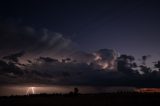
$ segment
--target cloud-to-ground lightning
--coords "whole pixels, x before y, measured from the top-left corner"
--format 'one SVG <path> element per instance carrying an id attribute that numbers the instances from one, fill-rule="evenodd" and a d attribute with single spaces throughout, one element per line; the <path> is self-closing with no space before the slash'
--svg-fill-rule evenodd
<path id="1" fill-rule="evenodd" d="M 26 92 L 26 95 L 30 94 L 32 94 L 30 93 L 35 94 L 35 87 L 29 87 Z"/>

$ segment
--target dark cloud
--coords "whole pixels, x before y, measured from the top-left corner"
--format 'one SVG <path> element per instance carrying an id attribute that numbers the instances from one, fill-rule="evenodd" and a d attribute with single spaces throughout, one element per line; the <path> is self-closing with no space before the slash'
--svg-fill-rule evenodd
<path id="1" fill-rule="evenodd" d="M 136 70 L 132 69 L 131 62 L 126 62 L 126 56 L 122 55 L 118 60 L 118 71 L 111 71 L 107 70 L 99 69 L 98 70 L 93 67 L 92 64 L 83 63 L 72 61 L 69 59 L 65 59 L 70 61 L 67 62 L 59 61 L 55 59 L 48 57 L 40 57 L 34 61 L 30 62 L 24 66 L 26 67 L 20 68 L 13 63 L 7 63 L 1 59 L 0 64 L 0 70 L 1 74 L 0 77 L 1 81 L 0 83 L 1 85 L 12 84 L 19 84 L 17 85 L 26 84 L 34 84 L 41 85 L 39 84 L 50 85 L 78 85 L 99 86 L 125 86 L 146 87 L 159 87 L 158 81 L 160 81 L 160 75 L 159 71 L 150 71 L 147 73 L 141 74 L 136 71 Z M 131 57 L 127 55 L 127 59 Z M 123 64 L 119 63 L 123 62 Z M 147 71 L 146 68 L 145 71 Z"/>
<path id="2" fill-rule="evenodd" d="M 152 56 L 150 55 L 146 55 L 142 56 L 142 64 L 145 65 L 146 65 L 146 60 Z"/>
<path id="3" fill-rule="evenodd" d="M 74 44 L 72 40 L 65 38 L 62 34 L 50 31 L 47 29 L 37 29 L 30 26 L 26 26 L 21 24 L 13 23 L 6 23 L 4 22 L 0 24 L 0 57 L 2 57 L 0 61 L 0 85 L 13 84 L 35 84 L 58 85 L 81 85 L 104 86 L 154 86 L 159 87 L 160 76 L 160 72 L 151 69 L 143 65 L 139 66 L 135 63 L 135 57 L 128 55 L 121 55 L 119 58 L 116 51 L 111 49 L 101 49 L 94 52 L 89 53 L 78 50 L 74 48 Z M 150 56 L 144 56 L 142 58 L 144 62 Z M 159 62 L 154 66 L 159 69 Z M 134 69 L 138 67 L 139 69 Z M 25 52 L 24 54 L 23 49 Z"/>
<path id="4" fill-rule="evenodd" d="M 72 44 L 73 46 L 73 44 L 71 40 L 67 38 L 64 38 L 64 36 L 62 34 L 50 31 L 49 30 L 45 28 L 41 29 L 37 29 L 31 26 L 26 26 L 20 23 L 11 22 L 7 22 L 5 21 L 1 23 L 0 24 L 0 56 L 2 56 L 7 53 L 13 53 L 15 52 L 24 50 L 28 52 L 27 53 L 26 55 L 32 55 L 34 58 L 35 54 L 37 56 L 52 56 L 56 57 L 57 56 L 64 55 L 64 56 L 71 53 L 73 50 Z"/>
<path id="5" fill-rule="evenodd" d="M 9 62 L 8 63 L 2 60 L 0 60 L 0 71 L 1 75 L 6 75 L 10 77 L 11 75 L 11 77 L 14 76 L 22 76 L 24 74 L 24 70 L 21 70 L 17 65 L 16 67 L 15 63 Z"/>
<path id="6" fill-rule="evenodd" d="M 118 71 L 122 72 L 128 75 L 130 75 L 131 73 L 131 75 L 135 73 L 138 73 L 137 70 L 135 70 L 131 69 L 136 67 L 136 65 L 134 61 L 134 57 L 129 55 L 120 55 L 122 56 L 118 57 L 117 67 Z"/>
<path id="7" fill-rule="evenodd" d="M 59 62 L 57 61 L 59 60 L 48 57 L 40 57 L 36 60 L 43 62 L 51 63 L 54 62 Z"/>
<path id="8" fill-rule="evenodd" d="M 160 72 L 160 61 L 159 61 L 157 62 L 156 62 L 154 66 L 156 67 L 154 68 L 158 68 Z"/>
<path id="9" fill-rule="evenodd" d="M 18 63 L 19 61 L 18 57 L 19 59 L 21 57 L 26 53 L 23 51 L 16 53 L 8 55 L 9 56 L 4 56 L 3 59 L 14 62 Z"/>
<path id="10" fill-rule="evenodd" d="M 30 45 L 30 48 L 33 43 L 37 41 L 35 36 L 33 36 L 31 35 L 35 34 L 28 30 L 29 28 L 33 30 L 33 31 L 35 30 L 31 27 L 28 27 L 21 25 L 13 23 L 2 23 L 4 24 L 0 24 L 0 36 L 1 34 L 0 39 L 1 37 L 0 42 L 1 44 L 0 49 L 4 51 L 8 51 L 15 52 L 16 49 L 17 51 L 26 48 L 24 49 L 28 49 L 29 47 Z"/>

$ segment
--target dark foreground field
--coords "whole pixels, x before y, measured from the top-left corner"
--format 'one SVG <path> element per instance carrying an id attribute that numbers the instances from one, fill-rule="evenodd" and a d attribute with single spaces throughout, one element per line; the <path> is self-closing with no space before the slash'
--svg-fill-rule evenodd
<path id="1" fill-rule="evenodd" d="M 24 96 L 16 96 L 4 97 L 0 97 L 0 106 L 22 106 L 32 106 L 32 105 L 36 106 L 40 106 L 44 105 L 49 106 L 134 106 L 139 105 L 143 106 L 144 105 L 148 105 L 152 106 L 160 104 L 160 93 L 106 93 L 104 94 L 75 94 L 77 95 L 71 94 L 63 94 L 65 95 L 59 94 L 49 94 L 51 95 L 45 94 L 34 95 Z"/>

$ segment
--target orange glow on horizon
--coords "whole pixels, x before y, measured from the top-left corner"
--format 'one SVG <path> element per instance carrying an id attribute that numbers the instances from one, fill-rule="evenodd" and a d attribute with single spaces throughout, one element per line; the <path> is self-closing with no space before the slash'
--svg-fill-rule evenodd
<path id="1" fill-rule="evenodd" d="M 139 88 L 134 91 L 142 93 L 149 92 L 159 92 L 160 94 L 160 88 Z"/>

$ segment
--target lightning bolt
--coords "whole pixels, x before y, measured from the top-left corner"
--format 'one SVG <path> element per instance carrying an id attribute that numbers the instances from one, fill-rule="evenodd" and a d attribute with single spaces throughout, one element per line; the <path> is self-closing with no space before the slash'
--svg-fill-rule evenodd
<path id="1" fill-rule="evenodd" d="M 26 95 L 30 94 L 31 91 L 33 93 L 31 94 L 35 94 L 35 87 L 29 87 L 26 92 Z"/>

